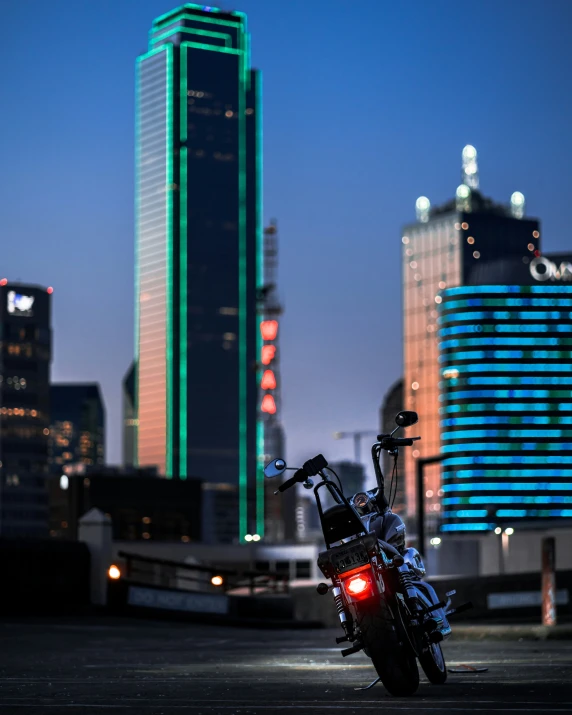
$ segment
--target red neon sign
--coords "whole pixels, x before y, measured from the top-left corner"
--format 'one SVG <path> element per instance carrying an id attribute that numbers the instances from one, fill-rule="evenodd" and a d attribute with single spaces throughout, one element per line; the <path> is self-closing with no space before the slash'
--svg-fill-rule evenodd
<path id="1" fill-rule="evenodd" d="M 277 410 L 276 409 L 276 405 L 273 396 L 267 393 L 262 400 L 261 408 L 262 412 L 271 414 L 275 414 Z"/>
<path id="2" fill-rule="evenodd" d="M 261 387 L 263 390 L 276 389 L 276 379 L 274 374 L 272 370 L 265 370 L 261 382 Z"/>
<path id="3" fill-rule="evenodd" d="M 269 365 L 275 357 L 276 351 L 276 346 L 272 345 L 264 345 L 262 347 L 261 360 L 263 365 Z"/>
<path id="4" fill-rule="evenodd" d="M 260 327 L 261 333 L 263 340 L 275 340 L 277 335 L 278 329 L 278 321 L 274 320 L 268 320 L 261 322 Z"/>

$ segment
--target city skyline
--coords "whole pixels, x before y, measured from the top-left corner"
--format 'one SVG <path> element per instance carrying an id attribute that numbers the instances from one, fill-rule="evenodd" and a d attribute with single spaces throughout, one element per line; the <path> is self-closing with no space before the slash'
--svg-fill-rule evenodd
<path id="1" fill-rule="evenodd" d="M 458 183 L 459 148 L 470 142 L 479 149 L 482 192 L 502 201 L 516 188 L 526 195 L 530 214 L 542 217 L 544 251 L 568 250 L 566 197 L 572 108 L 559 94 L 557 70 L 571 61 L 571 51 L 557 41 L 571 9 L 552 2 L 543 7 L 541 16 L 515 2 L 499 9 L 487 2 L 475 10 L 456 9 L 455 16 L 434 20 L 420 2 L 413 14 L 366 3 L 373 25 L 346 39 L 353 48 L 346 67 L 335 54 L 335 42 L 316 57 L 309 27 L 320 19 L 324 39 L 344 27 L 356 13 L 345 7 L 326 19 L 320 14 L 326 3 L 308 6 L 293 2 L 277 9 L 249 0 L 237 8 L 247 13 L 253 38 L 253 62 L 265 75 L 265 219 L 277 216 L 282 234 L 280 288 L 287 311 L 281 323 L 283 414 L 292 464 L 321 449 L 331 461 L 350 456 L 351 445 L 333 441 L 332 431 L 375 427 L 383 393 L 401 375 L 400 334 L 401 313 L 393 307 L 399 286 L 400 225 L 414 216 L 414 199 L 424 193 L 435 205 L 450 197 Z M 29 85 L 31 68 L 24 59 L 6 81 L 12 116 L 1 118 L 3 136 L 10 136 L 3 179 L 3 211 L 7 237 L 1 277 L 53 286 L 54 381 L 97 381 L 102 385 L 108 412 L 109 462 L 120 462 L 121 420 L 121 380 L 133 354 L 133 58 L 143 50 L 142 38 L 153 18 L 176 7 L 176 2 L 129 2 L 79 9 L 85 25 L 80 44 L 121 36 L 129 39 L 88 67 L 69 67 L 66 50 L 51 48 L 44 55 L 32 99 L 42 105 L 42 122 L 32 121 L 30 98 L 22 89 Z M 476 67 L 464 84 L 456 56 L 469 44 Z M 42 32 L 69 25 L 64 4 L 48 15 Z M 8 8 L 8 19 L 17 27 L 38 4 Z M 431 57 L 428 71 L 421 73 L 423 54 L 431 48 L 428 38 L 448 49 Z M 381 26 L 396 32 L 379 51 L 371 49 Z M 304 70 L 311 67 L 318 81 L 311 96 Z M 8 57 L 16 51 L 11 36 L 1 50 Z M 492 47 L 486 55 L 474 49 L 484 31 L 483 44 Z M 297 47 L 297 54 L 288 60 L 277 48 Z M 495 7 L 497 25 L 489 27 L 486 20 Z M 264 32 L 280 16 L 278 32 Z M 35 212 L 26 210 L 29 195 L 34 197 Z M 394 65 L 400 41 L 406 51 Z M 305 7 L 305 24 L 296 14 Z M 496 101 L 492 114 L 485 106 Z"/>

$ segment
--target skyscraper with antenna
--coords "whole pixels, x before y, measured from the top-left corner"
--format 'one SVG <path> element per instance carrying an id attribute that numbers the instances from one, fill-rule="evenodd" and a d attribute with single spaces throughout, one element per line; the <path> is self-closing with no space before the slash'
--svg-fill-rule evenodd
<path id="1" fill-rule="evenodd" d="M 413 449 L 405 451 L 405 474 L 407 513 L 412 518 L 416 511 L 415 468 L 417 459 L 440 455 L 439 387 L 440 375 L 437 332 L 438 307 L 442 300 L 440 293 L 449 287 L 486 283 L 487 264 L 503 259 L 531 260 L 540 247 L 539 221 L 524 216 L 524 196 L 516 191 L 504 205 L 485 197 L 480 191 L 477 151 L 471 144 L 462 150 L 461 182 L 451 200 L 439 206 L 433 206 L 427 196 L 419 197 L 415 204 L 417 221 L 404 227 L 402 233 L 402 245 L 404 328 L 404 408 L 415 410 L 419 413 L 419 431 L 423 438 Z M 441 490 L 440 464 L 427 465 L 424 494 L 429 527 L 435 529 L 439 519 Z"/>

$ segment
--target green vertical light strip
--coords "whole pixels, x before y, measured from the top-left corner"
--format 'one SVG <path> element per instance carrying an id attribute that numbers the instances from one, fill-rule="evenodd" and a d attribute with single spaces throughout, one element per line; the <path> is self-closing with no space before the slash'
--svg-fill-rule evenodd
<path id="1" fill-rule="evenodd" d="M 263 194 L 263 134 L 262 123 L 263 119 L 262 104 L 262 72 L 256 72 L 256 79 L 254 116 L 256 123 L 256 154 L 255 158 L 256 166 L 256 266 L 256 284 L 259 289 L 264 286 L 264 264 L 262 218 Z M 265 529 L 265 493 L 263 456 L 265 452 L 264 423 L 257 404 L 257 437 L 256 460 L 256 532 L 263 538 Z M 257 363 L 260 367 L 257 372 L 257 387 L 261 382 L 262 372 L 260 360 L 262 345 L 262 338 L 258 323 L 256 327 Z"/>
<path id="2" fill-rule="evenodd" d="M 187 479 L 188 427 L 187 419 L 188 401 L 188 324 L 187 320 L 188 290 L 187 216 L 188 206 L 187 198 L 188 188 L 187 176 L 188 168 L 188 150 L 186 146 L 181 146 L 180 151 L 180 234 L 179 238 L 180 304 L 179 353 L 179 475 L 181 479 Z M 180 50 L 180 138 L 182 144 L 187 141 L 187 93 L 188 89 L 187 64 L 188 54 L 186 45 L 182 43 Z"/>
<path id="3" fill-rule="evenodd" d="M 166 187 L 166 262 L 167 266 L 166 287 L 166 379 L 167 383 L 166 408 L 166 478 L 172 478 L 173 474 L 173 347 L 174 340 L 173 331 L 173 181 L 173 165 L 174 161 L 173 150 L 173 57 L 174 49 L 172 44 L 166 45 L 167 55 L 166 111 L 167 136 L 166 147 L 167 157 L 166 164 L 167 168 Z"/>
<path id="4" fill-rule="evenodd" d="M 245 54 L 242 50 L 239 55 L 238 130 L 239 153 L 238 176 L 239 201 L 238 270 L 238 286 L 239 292 L 238 299 L 238 315 L 239 397 L 239 538 L 243 542 L 248 526 L 248 462 L 247 395 L 247 267 L 246 244 L 246 176 L 245 95 L 246 89 L 244 69 L 244 64 L 246 60 Z"/>

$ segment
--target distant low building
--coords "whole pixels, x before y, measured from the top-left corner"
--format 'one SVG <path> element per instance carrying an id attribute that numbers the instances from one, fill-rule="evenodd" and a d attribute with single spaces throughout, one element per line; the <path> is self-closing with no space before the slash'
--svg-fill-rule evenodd
<path id="1" fill-rule="evenodd" d="M 101 467 L 105 460 L 105 411 L 100 389 L 98 383 L 71 383 L 67 384 L 52 384 L 50 390 L 51 413 L 50 420 L 50 471 L 54 474 L 62 474 L 66 465 L 79 463 L 92 467 Z"/>
<path id="2" fill-rule="evenodd" d="M 201 540 L 202 518 L 201 481 L 193 478 L 183 480 L 163 479 L 149 470 L 109 468 L 95 471 L 80 464 L 74 475 L 73 469 L 67 469 L 72 473 L 50 478 L 50 537 L 77 539 L 78 519 L 94 506 L 110 516 L 113 526 L 113 536 L 115 540 L 143 540 L 197 542 Z"/>
<path id="3" fill-rule="evenodd" d="M 364 465 L 346 460 L 330 464 L 331 468 L 337 473 L 342 483 L 344 494 L 348 497 L 358 492 L 362 491 L 366 488 L 365 481 L 365 472 Z M 373 488 L 376 483 L 372 483 L 369 487 Z"/>
<path id="4" fill-rule="evenodd" d="M 131 364 L 123 380 L 122 387 L 123 429 L 122 452 L 122 463 L 124 467 L 133 467 L 137 462 L 136 458 L 137 440 L 137 416 L 135 399 L 136 387 L 136 361 L 134 360 Z"/>

